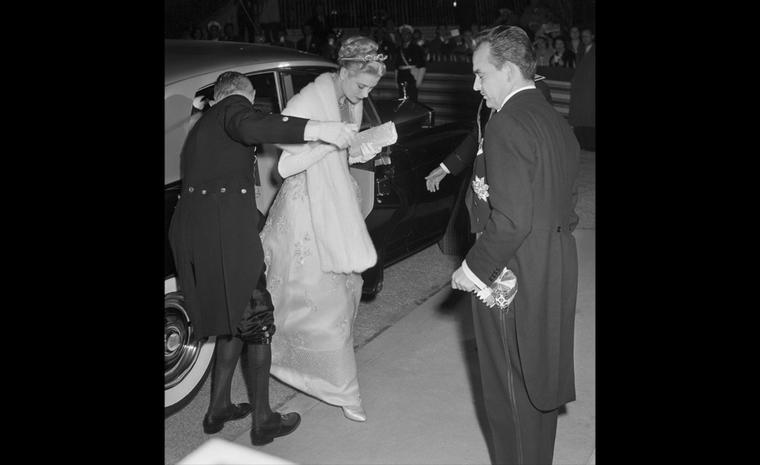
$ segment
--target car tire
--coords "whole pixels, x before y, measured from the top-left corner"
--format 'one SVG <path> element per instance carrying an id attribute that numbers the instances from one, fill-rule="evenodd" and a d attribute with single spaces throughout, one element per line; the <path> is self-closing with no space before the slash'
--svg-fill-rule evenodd
<path id="1" fill-rule="evenodd" d="M 209 373 L 213 358 L 215 343 L 215 337 L 200 340 L 194 337 L 192 323 L 184 305 L 184 296 L 176 289 L 176 278 L 165 279 L 165 415 L 169 415 L 181 409 L 192 399 L 204 383 Z"/>

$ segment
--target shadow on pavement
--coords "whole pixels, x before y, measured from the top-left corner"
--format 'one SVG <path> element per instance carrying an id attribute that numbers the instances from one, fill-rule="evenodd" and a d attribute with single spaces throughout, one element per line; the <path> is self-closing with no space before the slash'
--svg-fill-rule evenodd
<path id="1" fill-rule="evenodd" d="M 456 318 L 460 333 L 462 337 L 458 340 L 465 358 L 468 380 L 471 386 L 472 402 L 474 404 L 478 423 L 484 437 L 490 437 L 490 428 L 488 424 L 482 390 L 479 362 L 478 358 L 471 311 L 471 295 L 450 288 L 448 295 L 437 308 L 438 313 Z M 487 441 L 490 456 L 493 457 L 491 441 Z"/>

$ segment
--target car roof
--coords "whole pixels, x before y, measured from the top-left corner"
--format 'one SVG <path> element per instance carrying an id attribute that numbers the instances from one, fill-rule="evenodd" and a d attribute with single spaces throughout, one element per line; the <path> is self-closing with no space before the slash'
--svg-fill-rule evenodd
<path id="1" fill-rule="evenodd" d="M 165 85 L 202 74 L 230 70 L 243 65 L 260 64 L 264 65 L 269 64 L 274 68 L 280 66 L 284 63 L 306 66 L 314 65 L 338 67 L 335 63 L 319 56 L 290 48 L 241 42 L 165 39 Z"/>

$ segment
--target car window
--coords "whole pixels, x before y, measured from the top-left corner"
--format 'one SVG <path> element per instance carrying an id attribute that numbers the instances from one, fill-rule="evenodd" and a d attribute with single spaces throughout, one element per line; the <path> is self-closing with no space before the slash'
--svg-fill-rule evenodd
<path id="1" fill-rule="evenodd" d="M 254 104 L 254 108 L 266 114 L 273 113 L 280 113 L 281 109 L 278 101 L 274 73 L 264 73 L 248 76 L 256 90 Z"/>
<path id="2" fill-rule="evenodd" d="M 269 72 L 265 73 L 248 75 L 256 91 L 254 103 L 254 108 L 266 114 L 273 113 L 280 113 L 281 109 L 278 101 L 274 73 Z M 210 107 L 209 102 L 213 101 L 213 84 L 198 91 L 195 96 L 191 113 L 204 112 Z"/>
<path id="3" fill-rule="evenodd" d="M 289 98 L 301 91 L 303 87 L 312 82 L 321 74 L 325 72 L 333 71 L 333 69 L 327 68 L 303 68 L 299 69 L 291 69 L 282 71 L 284 76 L 290 76 L 292 81 L 292 88 L 289 87 Z"/>
<path id="4" fill-rule="evenodd" d="M 298 93 L 308 84 L 315 80 L 318 74 L 294 72 L 295 73 L 291 73 L 293 85 L 293 95 Z"/>

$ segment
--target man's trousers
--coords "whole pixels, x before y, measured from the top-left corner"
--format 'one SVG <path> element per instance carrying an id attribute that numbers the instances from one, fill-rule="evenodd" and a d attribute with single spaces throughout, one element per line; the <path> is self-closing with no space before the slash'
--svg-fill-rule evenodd
<path id="1" fill-rule="evenodd" d="M 547 412 L 537 410 L 529 400 L 523 377 L 517 344 L 513 302 L 506 313 L 497 307 L 488 308 L 473 295 L 472 300 L 473 318 L 486 412 L 491 432 L 492 462 L 499 465 L 509 464 L 532 465 L 551 465 L 553 455 L 558 413 L 558 409 Z"/>

